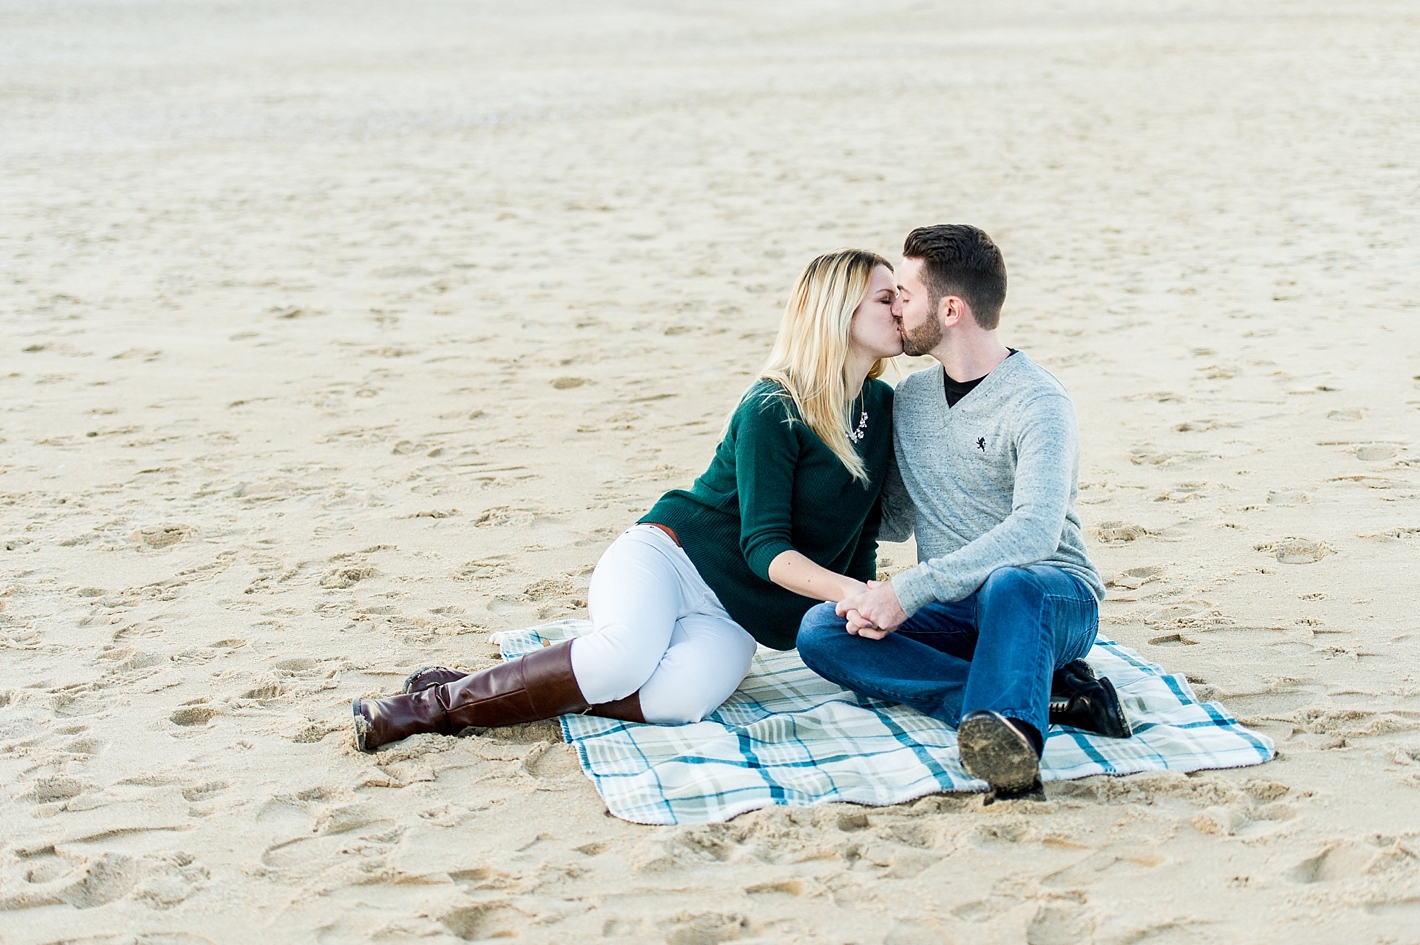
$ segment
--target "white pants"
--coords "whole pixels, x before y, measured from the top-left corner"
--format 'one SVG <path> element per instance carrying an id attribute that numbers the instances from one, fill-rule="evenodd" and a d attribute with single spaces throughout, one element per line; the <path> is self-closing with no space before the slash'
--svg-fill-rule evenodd
<path id="1" fill-rule="evenodd" d="M 616 539 L 600 559 L 591 578 L 588 605 L 595 632 L 575 639 L 571 649 L 572 669 L 586 701 L 593 704 L 621 699 L 639 690 L 642 713 L 648 722 L 675 724 L 697 722 L 727 699 L 747 673 L 757 645 L 751 635 L 732 619 L 681 548 L 661 530 L 649 525 L 636 525 Z"/>

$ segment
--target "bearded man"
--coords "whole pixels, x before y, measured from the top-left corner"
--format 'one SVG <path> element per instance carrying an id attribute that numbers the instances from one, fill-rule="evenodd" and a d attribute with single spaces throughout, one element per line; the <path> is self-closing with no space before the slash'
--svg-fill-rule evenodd
<path id="1" fill-rule="evenodd" d="M 901 540 L 916 533 L 919 564 L 852 597 L 810 609 L 801 624 L 797 645 L 805 663 L 823 676 L 865 695 L 905 704 L 957 727 L 962 764 L 969 773 L 987 782 L 997 798 L 1042 797 L 1038 766 L 1050 720 L 1070 723 L 1118 736 L 1128 736 L 1128 726 L 1109 682 L 1094 680 L 1082 658 L 1094 643 L 1104 586 L 1086 551 L 1075 506 L 1080 438 L 1071 397 L 1053 375 L 1001 341 L 998 328 L 1008 280 L 1002 254 L 986 233 L 970 225 L 940 225 L 916 229 L 906 238 L 898 278 L 905 354 L 932 356 L 939 365 L 916 373 L 897 386 L 894 404 L 895 455 L 900 477 L 889 477 L 883 496 L 882 539 Z M 1051 706 L 1052 679 L 1084 687 L 1074 703 Z"/>

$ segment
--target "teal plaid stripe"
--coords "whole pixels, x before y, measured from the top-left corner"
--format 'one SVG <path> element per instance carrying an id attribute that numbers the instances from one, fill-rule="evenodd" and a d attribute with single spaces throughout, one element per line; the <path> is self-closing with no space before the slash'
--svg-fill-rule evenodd
<path id="1" fill-rule="evenodd" d="M 612 814 L 630 821 L 649 824 L 718 822 L 769 805 L 807 806 L 833 801 L 885 806 L 940 792 L 984 791 L 987 786 L 961 769 L 953 729 L 912 709 L 857 696 L 807 669 L 796 653 L 760 650 L 746 679 L 728 701 L 701 723 L 678 726 L 641 725 L 587 716 L 562 716 L 561 727 Z M 1087 657 L 1093 668 L 1115 684 L 1136 732 L 1129 740 L 1104 739 L 1061 727 L 1052 727 L 1041 767 L 1045 781 L 1162 770 L 1187 771 L 1255 765 L 1274 756 L 1271 739 L 1242 727 L 1218 702 L 1200 703 L 1183 677 L 1169 674 L 1125 647 L 1100 639 Z M 566 621 L 495 635 L 505 658 L 589 631 L 586 621 Z"/>

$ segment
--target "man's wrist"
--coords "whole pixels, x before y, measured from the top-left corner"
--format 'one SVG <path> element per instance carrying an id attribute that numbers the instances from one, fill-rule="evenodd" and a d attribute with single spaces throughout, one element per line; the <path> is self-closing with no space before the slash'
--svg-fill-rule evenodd
<path id="1" fill-rule="evenodd" d="M 905 615 L 909 617 L 922 607 L 936 599 L 932 579 L 921 573 L 921 565 L 895 575 L 891 580 L 893 591 Z"/>

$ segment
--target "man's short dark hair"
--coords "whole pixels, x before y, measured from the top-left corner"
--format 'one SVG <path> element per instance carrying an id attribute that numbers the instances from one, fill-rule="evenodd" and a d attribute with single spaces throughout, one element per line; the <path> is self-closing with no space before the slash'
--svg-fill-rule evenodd
<path id="1" fill-rule="evenodd" d="M 977 322 L 983 329 L 990 330 L 997 327 L 1006 295 L 1007 275 L 1003 258 L 998 248 L 984 231 L 970 225 L 947 224 L 916 228 L 907 235 L 903 250 L 904 257 L 923 260 L 923 279 L 928 289 L 930 306 L 935 312 L 942 297 L 957 295 L 968 303 Z"/>

